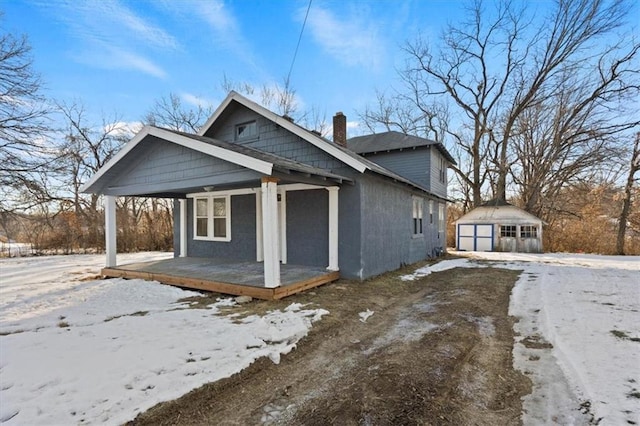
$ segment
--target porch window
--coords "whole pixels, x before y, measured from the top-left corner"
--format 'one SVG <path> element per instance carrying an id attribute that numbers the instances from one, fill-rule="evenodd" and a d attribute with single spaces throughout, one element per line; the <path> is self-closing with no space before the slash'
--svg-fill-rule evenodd
<path id="1" fill-rule="evenodd" d="M 515 238 L 517 235 L 517 229 L 516 225 L 500 225 L 500 236 L 503 237 Z"/>
<path id="2" fill-rule="evenodd" d="M 230 241 L 230 207 L 229 196 L 212 196 L 210 197 L 199 197 L 194 199 L 195 206 L 194 213 L 194 239 L 202 240 L 221 241 Z"/>
<path id="3" fill-rule="evenodd" d="M 520 228 L 520 238 L 537 238 L 537 226 L 531 225 L 522 225 Z"/>
<path id="4" fill-rule="evenodd" d="M 423 206 L 422 199 L 417 197 L 413 197 L 413 235 L 418 236 L 423 234 Z"/>

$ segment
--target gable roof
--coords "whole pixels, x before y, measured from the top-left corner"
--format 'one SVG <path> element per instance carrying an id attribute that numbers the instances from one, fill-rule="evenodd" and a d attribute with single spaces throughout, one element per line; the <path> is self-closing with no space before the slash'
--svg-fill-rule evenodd
<path id="1" fill-rule="evenodd" d="M 397 174 L 361 156 L 352 150 L 334 143 L 308 130 L 246 98 L 232 90 L 196 135 L 147 125 L 86 183 L 81 187 L 81 191 L 87 193 L 97 193 L 105 187 L 105 183 L 100 184 L 100 179 L 112 168 L 148 136 L 153 136 L 209 155 L 266 175 L 272 175 L 273 169 L 294 171 L 336 180 L 352 182 L 352 180 L 343 176 L 269 153 L 242 145 L 226 142 L 204 136 L 229 106 L 234 102 L 251 110 L 301 138 L 360 173 L 370 171 L 432 195 L 437 198 L 442 198 L 421 185 Z"/>
<path id="2" fill-rule="evenodd" d="M 145 126 L 145 127 L 83 185 L 80 190 L 85 193 L 100 192 L 106 184 L 100 184 L 100 179 L 131 151 L 149 136 L 153 136 L 202 153 L 221 159 L 246 168 L 267 175 L 272 175 L 274 169 L 286 172 L 292 171 L 329 178 L 339 181 L 351 181 L 350 179 L 321 169 L 300 163 L 275 155 L 244 146 L 225 142 L 210 138 L 153 126 Z"/>
<path id="3" fill-rule="evenodd" d="M 246 107 L 307 141 L 323 151 L 353 168 L 361 173 L 370 168 L 362 159 L 362 158 L 335 144 L 279 115 L 233 91 L 232 90 L 219 107 L 215 111 L 198 133 L 201 136 L 205 134 L 232 102 L 236 102 Z"/>
<path id="4" fill-rule="evenodd" d="M 381 152 L 426 146 L 435 146 L 446 159 L 451 163 L 456 164 L 456 162 L 443 144 L 432 140 L 395 131 L 387 131 L 389 132 L 378 133 L 362 136 L 354 137 L 347 140 L 347 147 L 358 154 L 364 154 L 376 152 Z"/>
<path id="5" fill-rule="evenodd" d="M 289 119 L 279 115 L 235 92 L 231 91 L 229 94 L 208 120 L 198 133 L 201 136 L 205 134 L 229 106 L 232 102 L 236 102 L 241 105 L 259 114 L 303 139 L 335 158 L 346 164 L 361 173 L 363 173 L 368 170 L 386 177 L 390 178 L 395 181 L 403 183 L 433 195 L 430 191 L 421 185 L 397 174 L 363 157 L 353 150 L 348 147 L 343 147 L 332 142 L 316 134 L 293 122 Z M 455 162 L 451 156 L 441 144 L 437 144 L 445 151 L 449 161 Z M 417 138 L 433 143 L 436 143 L 422 138 Z M 390 132 L 402 135 L 399 132 Z"/>

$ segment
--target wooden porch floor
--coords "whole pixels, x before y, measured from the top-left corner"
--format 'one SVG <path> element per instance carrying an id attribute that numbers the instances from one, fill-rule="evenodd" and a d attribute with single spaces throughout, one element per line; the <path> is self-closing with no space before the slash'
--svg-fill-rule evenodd
<path id="1" fill-rule="evenodd" d="M 265 288 L 263 264 L 258 262 L 236 262 L 220 259 L 184 257 L 157 261 L 127 264 L 109 268 L 102 269 L 102 275 L 109 277 L 119 277 L 133 279 L 155 280 L 163 283 L 181 287 L 215 292 L 234 295 L 245 295 L 266 300 L 276 300 L 339 279 L 339 271 L 328 271 L 324 268 L 286 264 L 281 266 L 281 285 L 276 288 Z"/>

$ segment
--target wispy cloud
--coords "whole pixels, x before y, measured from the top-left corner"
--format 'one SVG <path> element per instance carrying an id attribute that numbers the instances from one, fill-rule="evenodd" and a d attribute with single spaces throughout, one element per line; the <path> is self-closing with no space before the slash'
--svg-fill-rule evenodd
<path id="1" fill-rule="evenodd" d="M 338 17 L 328 9 L 314 5 L 311 9 L 307 23 L 314 40 L 328 53 L 344 64 L 350 66 L 363 66 L 377 68 L 381 66 L 384 54 L 384 44 L 379 34 L 379 28 L 374 21 L 368 22 L 354 12 L 346 12 L 343 17 Z"/>
<path id="2" fill-rule="evenodd" d="M 72 53 L 80 62 L 100 68 L 112 69 L 116 68 L 134 70 L 158 78 L 166 78 L 166 72 L 148 58 L 150 49 L 180 49 L 179 43 L 173 36 L 159 26 L 137 14 L 129 7 L 117 0 L 85 0 L 76 2 L 50 1 L 40 3 L 50 15 L 65 25 L 70 35 L 78 41 L 79 50 Z M 98 61 L 89 62 L 86 57 L 109 59 L 109 64 Z"/>
<path id="3" fill-rule="evenodd" d="M 195 95 L 191 93 L 185 92 L 181 92 L 179 95 L 182 100 L 186 103 L 191 105 L 205 109 L 211 108 L 220 102 L 215 100 Z"/>
<path id="4" fill-rule="evenodd" d="M 239 22 L 232 9 L 222 0 L 184 0 L 178 1 L 164 0 L 155 4 L 174 17 L 179 17 L 191 27 L 196 26 L 199 30 L 199 37 L 204 38 L 211 37 L 212 45 L 225 50 L 259 72 L 261 68 L 256 65 L 256 60 L 251 48 L 250 42 L 246 40 Z M 251 7 L 240 2 L 238 7 Z"/>
<path id="5" fill-rule="evenodd" d="M 98 68 L 107 69 L 115 69 L 137 71 L 156 78 L 164 79 L 168 76 L 163 69 L 145 57 L 130 51 L 111 46 L 106 46 L 101 43 L 96 43 L 97 48 L 90 51 L 85 51 L 74 56 L 78 62 Z"/>

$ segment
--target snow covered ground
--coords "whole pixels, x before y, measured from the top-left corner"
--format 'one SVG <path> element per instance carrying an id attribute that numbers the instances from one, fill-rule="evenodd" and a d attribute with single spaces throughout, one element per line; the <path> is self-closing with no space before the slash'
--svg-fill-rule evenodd
<path id="1" fill-rule="evenodd" d="M 201 294 L 141 280 L 95 279 L 104 261 L 104 254 L 0 259 L 0 423 L 8 425 L 69 424 L 122 424 L 159 402 L 174 399 L 203 384 L 227 377 L 245 368 L 258 358 L 266 356 L 278 363 L 281 354 L 288 353 L 326 311 L 293 304 L 283 311 L 273 311 L 261 316 L 239 316 L 241 310 L 230 297 L 198 310 L 180 299 Z M 121 263 L 171 258 L 169 253 L 141 253 L 118 256 Z"/>
<path id="2" fill-rule="evenodd" d="M 533 380 L 533 392 L 524 398 L 524 425 L 555 424 L 590 424 L 609 425 L 640 424 L 640 257 L 625 257 L 572 254 L 534 254 L 467 252 L 456 252 L 468 258 L 443 261 L 431 267 L 422 268 L 400 279 L 409 280 L 435 272 L 457 267 L 500 267 L 524 271 L 513 289 L 509 313 L 519 319 L 514 328 L 517 334 L 514 350 L 514 365 Z"/>

